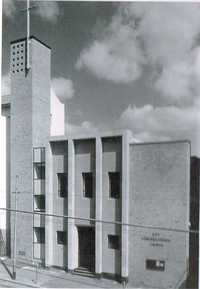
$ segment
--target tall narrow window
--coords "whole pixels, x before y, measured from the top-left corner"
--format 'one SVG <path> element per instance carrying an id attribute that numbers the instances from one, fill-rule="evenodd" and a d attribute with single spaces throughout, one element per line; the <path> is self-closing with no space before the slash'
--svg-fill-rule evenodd
<path id="1" fill-rule="evenodd" d="M 82 173 L 83 183 L 83 196 L 86 198 L 92 198 L 93 196 L 93 173 Z"/>
<path id="2" fill-rule="evenodd" d="M 66 198 L 67 196 L 68 183 L 67 178 L 67 174 L 65 173 L 60 173 L 56 174 L 58 175 L 58 197 L 61 198 Z"/>
<path id="3" fill-rule="evenodd" d="M 120 196 L 120 173 L 118 172 L 109 172 L 109 190 L 110 198 L 119 198 Z"/>

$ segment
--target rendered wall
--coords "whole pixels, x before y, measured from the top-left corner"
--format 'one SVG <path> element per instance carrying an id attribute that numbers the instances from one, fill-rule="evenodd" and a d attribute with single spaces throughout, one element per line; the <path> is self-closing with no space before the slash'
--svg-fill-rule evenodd
<path id="1" fill-rule="evenodd" d="M 115 222 L 116 221 L 121 222 L 121 199 L 122 193 L 120 189 L 120 198 L 113 199 L 109 197 L 109 172 L 120 172 L 120 176 L 122 179 L 122 141 L 121 137 L 114 137 L 112 138 L 102 138 L 102 151 L 103 149 L 102 158 L 102 180 L 103 178 L 102 187 L 102 212 L 103 220 L 111 221 Z M 119 239 L 121 239 L 121 228 L 119 225 L 109 224 L 110 225 L 103 224 L 102 229 L 103 229 L 102 240 L 103 262 L 102 271 L 107 274 L 114 275 L 121 275 L 121 250 L 108 249 L 108 235 L 119 235 Z"/>
<path id="2" fill-rule="evenodd" d="M 173 142 L 175 143 L 145 144 L 130 145 L 130 187 L 129 206 L 130 210 L 129 217 L 129 222 L 133 224 L 145 225 L 162 228 L 166 228 L 181 230 L 188 230 L 189 218 L 189 195 L 190 173 L 190 144 L 187 142 Z M 129 234 L 129 275 L 130 281 L 134 281 L 138 286 L 142 286 L 165 288 L 169 287 L 176 288 L 180 287 L 186 280 L 188 273 L 189 243 L 189 234 L 164 230 L 130 227 Z M 146 269 L 146 260 L 165 261 L 165 267 L 163 271 Z"/>
<path id="3" fill-rule="evenodd" d="M 75 141 L 75 213 L 76 217 L 89 218 L 95 219 L 95 141 L 94 139 L 92 140 L 79 140 Z M 86 173 L 89 172 L 93 173 L 93 197 L 91 198 L 87 198 L 83 197 L 83 184 L 82 173 Z M 88 221 L 75 220 L 76 225 L 86 224 L 89 225 L 92 223 Z"/>
<path id="4" fill-rule="evenodd" d="M 57 173 L 64 173 L 68 174 L 68 145 L 67 141 L 65 142 L 51 143 L 52 151 L 52 182 L 53 186 L 52 195 L 49 196 L 52 198 L 52 213 L 59 215 L 68 215 L 68 197 L 64 198 L 58 197 L 58 178 Z M 52 248 L 50 248 L 53 262 L 51 263 L 55 266 L 66 268 L 67 266 L 67 245 L 57 244 L 57 231 L 63 231 L 67 232 L 67 219 L 53 217 L 52 222 Z"/>

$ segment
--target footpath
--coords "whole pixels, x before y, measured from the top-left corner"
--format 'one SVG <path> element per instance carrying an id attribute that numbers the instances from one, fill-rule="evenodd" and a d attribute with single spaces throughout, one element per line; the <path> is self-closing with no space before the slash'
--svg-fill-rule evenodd
<path id="1" fill-rule="evenodd" d="M 16 268 L 16 279 L 14 280 L 12 279 L 13 269 L 13 263 L 11 259 L 5 258 L 0 258 L 0 287 L 17 287 L 22 288 L 26 287 L 39 288 L 123 288 L 123 285 L 115 281 L 111 280 L 104 279 L 98 280 L 94 278 L 82 276 L 74 275 L 70 273 L 67 273 L 61 269 L 37 267 L 31 264 L 24 263 L 17 261 Z"/>

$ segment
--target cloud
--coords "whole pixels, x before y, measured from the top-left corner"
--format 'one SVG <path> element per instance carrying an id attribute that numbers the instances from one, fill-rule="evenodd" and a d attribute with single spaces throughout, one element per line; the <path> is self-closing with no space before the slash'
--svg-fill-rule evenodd
<path id="1" fill-rule="evenodd" d="M 118 9 L 116 13 L 112 18 L 109 24 L 106 25 L 102 22 L 94 32 L 94 40 L 86 46 L 80 54 L 76 64 L 77 69 L 86 69 L 91 72 L 99 78 L 104 79 L 118 83 L 128 83 L 133 82 L 142 76 L 142 72 L 148 67 L 149 73 L 149 82 L 154 89 L 160 92 L 160 97 L 165 97 L 173 101 L 179 102 L 183 99 L 190 98 L 194 98 L 198 97 L 199 83 L 199 63 L 200 55 L 199 48 L 200 30 L 199 11 L 197 3 L 141 3 L 122 3 L 118 4 Z"/>
<path id="2" fill-rule="evenodd" d="M 108 27 L 103 27 L 103 28 L 99 36 L 92 42 L 90 46 L 84 49 L 81 53 L 75 65 L 77 69 L 85 68 L 89 71 L 95 74 L 98 78 L 102 79 L 106 79 L 118 83 L 128 83 L 133 81 L 140 77 L 142 73 L 142 66 L 145 62 L 145 58 L 142 53 L 140 41 L 137 41 L 138 34 L 134 26 L 134 24 L 130 26 L 122 23 L 124 19 L 118 14 L 113 17 L 112 21 Z"/>
<path id="3" fill-rule="evenodd" d="M 74 92 L 73 83 L 70 79 L 66 79 L 61 77 L 59 78 L 53 78 L 51 84 L 53 90 L 61 102 L 64 103 L 67 101 L 65 100 L 72 98 L 74 96 Z"/>
<path id="4" fill-rule="evenodd" d="M 4 14 L 7 18 L 12 19 L 16 11 L 16 7 L 14 1 L 15 0 L 4 0 L 3 2 L 2 0 L 3 6 L 2 5 L 3 11 L 3 16 Z"/>
<path id="5" fill-rule="evenodd" d="M 96 127 L 91 123 L 87 121 L 85 121 L 79 126 L 74 125 L 67 123 L 65 125 L 65 133 L 68 134 L 75 134 L 86 133 L 90 133 L 94 132 L 94 133 L 98 131 L 98 128 Z"/>
<path id="6" fill-rule="evenodd" d="M 133 133 L 133 137 L 140 140 L 145 142 L 154 141 L 182 140 L 190 140 L 192 143 L 193 153 L 200 155 L 200 147 L 199 149 L 200 141 L 200 101 L 197 100 L 194 106 L 182 108 L 177 107 L 173 106 L 166 106 L 154 108 L 154 107 L 150 105 L 146 105 L 140 108 L 130 106 L 123 112 L 118 121 L 116 125 L 117 126 L 123 129 L 130 129 Z M 196 146 L 194 150 L 193 144 Z"/>
<path id="7" fill-rule="evenodd" d="M 36 10 L 35 8 L 34 13 L 35 13 L 40 16 L 45 20 L 52 22 L 56 22 L 60 14 L 60 10 L 58 2 L 46 1 L 35 2 L 36 6 Z"/>
<path id="8" fill-rule="evenodd" d="M 3 75 L 1 81 L 1 94 L 4 95 L 9 95 L 10 93 L 10 76 L 8 73 L 7 75 Z"/>

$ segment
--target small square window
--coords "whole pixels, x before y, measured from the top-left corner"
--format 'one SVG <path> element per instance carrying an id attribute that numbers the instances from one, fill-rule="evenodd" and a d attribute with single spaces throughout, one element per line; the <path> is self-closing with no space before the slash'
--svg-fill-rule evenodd
<path id="1" fill-rule="evenodd" d="M 147 258 L 146 263 L 146 269 L 148 270 L 163 271 L 165 270 L 165 263 L 164 261 L 152 260 L 148 260 Z"/>
<path id="2" fill-rule="evenodd" d="M 16 71 L 19 72 L 19 70 Z"/>
<path id="3" fill-rule="evenodd" d="M 23 47 L 23 44 L 21 44 L 21 47 Z"/>
<path id="4" fill-rule="evenodd" d="M 15 52 L 13 52 L 13 55 L 15 55 Z"/>
<path id="5" fill-rule="evenodd" d="M 20 64 L 23 65 L 23 62 Z"/>
<path id="6" fill-rule="evenodd" d="M 58 176 L 58 197 L 61 198 L 65 198 L 67 197 L 68 183 L 67 174 L 65 173 L 59 173 L 57 174 Z"/>
<path id="7" fill-rule="evenodd" d="M 23 69 L 20 70 L 23 72 Z"/>
<path id="8" fill-rule="evenodd" d="M 21 59 L 23 59 L 23 56 L 21 56 Z"/>
<path id="9" fill-rule="evenodd" d="M 17 63 L 17 66 L 19 66 L 19 63 Z"/>
<path id="10" fill-rule="evenodd" d="M 13 58 L 13 61 L 15 61 L 15 58 Z"/>
<path id="11" fill-rule="evenodd" d="M 19 51 L 17 51 L 17 54 L 19 54 Z"/>
<path id="12" fill-rule="evenodd" d="M 15 46 L 13 46 L 13 49 L 15 49 Z"/>
<path id="13" fill-rule="evenodd" d="M 17 45 L 17 48 L 19 48 L 19 45 Z"/>
<path id="14" fill-rule="evenodd" d="M 119 198 L 120 196 L 120 173 L 118 172 L 109 172 L 109 192 L 110 198 Z"/>
<path id="15" fill-rule="evenodd" d="M 57 244 L 66 245 L 67 245 L 67 233 L 64 231 L 57 231 Z"/>
<path id="16" fill-rule="evenodd" d="M 82 173 L 83 187 L 83 197 L 88 198 L 92 198 L 93 196 L 93 173 Z"/>
<path id="17" fill-rule="evenodd" d="M 12 72 L 13 73 L 15 73 L 14 69 Z"/>
<path id="18" fill-rule="evenodd" d="M 25 51 L 21 50 L 21 54 L 22 53 Z"/>
<path id="19" fill-rule="evenodd" d="M 111 249 L 118 250 L 119 248 L 119 236 L 117 235 L 108 235 L 108 248 Z"/>
<path id="20" fill-rule="evenodd" d="M 15 67 L 15 64 L 13 64 L 13 67 Z"/>
<path id="21" fill-rule="evenodd" d="M 19 57 L 17 57 L 17 60 L 19 60 Z"/>

